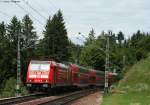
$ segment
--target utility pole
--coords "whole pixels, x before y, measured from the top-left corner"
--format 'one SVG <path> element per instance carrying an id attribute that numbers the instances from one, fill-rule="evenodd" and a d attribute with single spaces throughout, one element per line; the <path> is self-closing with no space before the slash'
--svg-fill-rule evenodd
<path id="1" fill-rule="evenodd" d="M 77 59 L 76 64 L 79 64 L 80 50 L 80 45 L 77 44 Z"/>
<path id="2" fill-rule="evenodd" d="M 124 54 L 123 59 L 123 69 L 125 69 L 126 63 L 126 56 Z"/>
<path id="3" fill-rule="evenodd" d="M 78 64 L 79 64 L 80 51 L 80 45 L 78 44 L 76 44 L 76 50 L 77 48 L 76 52 L 77 51 L 76 55 L 76 59 L 75 63 Z M 80 40 L 77 36 L 76 39 Z"/>
<path id="4" fill-rule="evenodd" d="M 79 44 L 75 45 L 77 46 L 77 51 L 76 60 L 76 64 L 79 64 L 81 62 L 79 61 L 80 55 L 80 45 Z M 86 37 L 79 32 L 78 31 L 78 35 L 80 35 L 86 39 Z M 75 38 L 83 42 L 84 44 L 84 41 L 78 37 Z"/>
<path id="5" fill-rule="evenodd" d="M 104 87 L 105 85 L 104 90 L 104 94 L 107 95 L 108 91 L 108 79 L 109 65 L 109 55 L 110 57 L 109 52 L 109 38 L 112 33 L 110 30 L 107 35 L 106 33 L 106 52 L 105 65 L 105 83 Z"/>
<path id="6" fill-rule="evenodd" d="M 20 64 L 21 66 L 20 61 L 20 34 L 21 33 L 17 32 L 18 39 L 17 44 L 17 77 L 16 90 L 16 96 L 21 96 L 21 88 L 20 90 L 21 84 L 21 70 L 20 66 L 21 68 Z M 0 1 L 0 2 L 7 3 L 18 3 L 21 1 L 13 0 L 2 0 L 4 1 Z"/>
<path id="7" fill-rule="evenodd" d="M 21 96 L 21 70 L 20 57 L 20 35 L 18 32 L 18 36 L 17 49 L 17 78 L 16 91 L 16 96 Z"/>

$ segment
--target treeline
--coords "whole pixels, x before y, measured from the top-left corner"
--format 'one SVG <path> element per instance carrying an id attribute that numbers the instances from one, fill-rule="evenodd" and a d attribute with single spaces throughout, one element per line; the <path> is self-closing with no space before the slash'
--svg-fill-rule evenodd
<path id="1" fill-rule="evenodd" d="M 112 32 L 112 34 L 113 35 L 109 36 L 110 46 L 109 52 L 110 56 L 110 71 L 113 71 L 114 69 L 119 72 L 120 72 L 124 69 L 122 68 L 129 66 L 142 59 L 147 57 L 147 56 L 150 51 L 150 33 L 144 33 L 139 30 L 135 33 L 132 34 L 130 38 L 126 39 L 124 33 L 120 31 L 120 32 L 116 34 Z M 88 38 L 87 38 L 83 47 L 81 51 L 80 58 L 80 63 L 81 65 L 90 66 L 96 69 L 99 69 L 104 70 L 105 66 L 105 55 L 106 37 L 108 33 L 104 33 L 103 31 L 100 35 L 95 35 L 95 33 L 93 29 L 92 29 L 89 34 Z M 99 37 L 94 37 L 97 36 Z"/>

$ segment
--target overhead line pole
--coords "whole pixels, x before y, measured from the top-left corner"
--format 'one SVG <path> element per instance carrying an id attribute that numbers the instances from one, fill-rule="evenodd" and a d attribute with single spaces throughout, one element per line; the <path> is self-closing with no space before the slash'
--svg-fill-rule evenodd
<path id="1" fill-rule="evenodd" d="M 126 56 L 124 54 L 123 59 L 123 69 L 125 69 L 126 65 Z"/>
<path id="2" fill-rule="evenodd" d="M 109 65 L 110 67 L 109 62 L 109 57 L 110 59 L 109 51 L 110 47 L 109 44 L 110 46 L 109 42 L 109 38 L 112 33 L 110 30 L 107 35 L 106 33 L 106 52 L 105 65 L 105 83 L 104 87 L 105 85 L 104 90 L 104 94 L 107 95 L 108 91 L 108 79 Z"/>
<path id="3" fill-rule="evenodd" d="M 18 32 L 18 37 L 17 50 L 18 48 L 17 53 L 17 78 L 16 91 L 16 96 L 21 96 L 21 66 L 20 59 L 21 61 L 20 56 L 20 36 Z"/>
<path id="4" fill-rule="evenodd" d="M 100 50 L 106 53 L 104 54 L 106 55 L 105 58 L 105 72 L 104 79 L 105 77 L 104 86 L 104 95 L 107 95 L 108 93 L 108 84 L 109 80 L 108 82 L 109 78 L 108 73 L 109 73 L 110 65 L 110 43 L 109 38 L 112 34 L 112 32 L 110 31 L 107 32 L 109 33 L 104 35 L 106 35 L 106 47 L 105 51 L 102 49 L 98 49 Z M 81 34 L 80 32 L 79 34 Z"/>

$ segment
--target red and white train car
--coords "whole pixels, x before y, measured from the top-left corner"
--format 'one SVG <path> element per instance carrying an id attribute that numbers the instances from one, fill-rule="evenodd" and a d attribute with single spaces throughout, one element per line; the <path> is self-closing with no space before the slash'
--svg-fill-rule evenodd
<path id="1" fill-rule="evenodd" d="M 58 86 L 64 86 L 68 85 L 69 81 L 68 83 L 68 68 L 69 70 L 68 66 L 67 66 L 63 64 L 57 63 L 53 61 L 30 61 L 30 63 L 28 67 L 27 76 L 26 82 L 28 87 L 31 89 L 35 90 L 36 89 L 45 89 Z"/>
<path id="2" fill-rule="evenodd" d="M 28 87 L 31 89 L 29 90 L 37 90 L 37 89 L 41 91 L 41 90 L 45 90 L 57 87 L 63 87 L 74 86 L 79 87 L 96 86 L 103 86 L 104 84 L 104 72 L 95 70 L 88 69 L 77 65 L 75 64 L 70 64 L 66 65 L 66 64 L 59 63 L 52 61 L 38 61 L 32 60 L 34 61 L 30 61 L 30 63 L 28 67 L 27 76 L 26 82 Z M 111 79 L 112 77 L 108 78 Z M 111 80 L 110 81 L 111 83 Z"/>

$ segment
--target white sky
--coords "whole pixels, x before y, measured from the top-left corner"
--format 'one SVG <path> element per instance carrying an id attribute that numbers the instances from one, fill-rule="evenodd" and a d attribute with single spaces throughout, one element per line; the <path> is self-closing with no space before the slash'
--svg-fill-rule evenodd
<path id="1" fill-rule="evenodd" d="M 107 33 L 107 30 L 111 30 L 114 32 L 123 31 L 127 37 L 138 30 L 139 29 L 146 32 L 149 32 L 150 26 L 150 0 L 26 0 L 30 5 L 44 16 L 45 18 L 41 17 L 41 16 L 34 11 L 28 6 L 26 4 L 23 0 L 19 0 L 22 2 L 18 3 L 21 7 L 25 8 L 26 11 L 33 16 L 32 18 L 34 22 L 34 25 L 39 36 L 42 37 L 42 32 L 46 23 L 46 18 L 47 18 L 57 12 L 58 9 L 61 9 L 63 11 L 64 17 L 65 20 L 69 38 L 72 39 L 73 42 L 77 43 L 81 43 L 83 41 L 75 39 L 78 35 L 78 32 L 80 32 L 86 36 L 92 28 L 94 28 L 97 35 L 101 33 L 102 30 L 105 30 Z M 4 21 L 9 24 L 11 18 L 15 15 L 20 19 L 26 14 L 28 13 L 21 9 L 15 4 L 13 3 L 6 3 L 0 2 L 0 22 Z M 42 24 L 42 25 L 37 21 L 33 18 L 34 17 L 39 20 Z M 80 36 L 82 40 L 85 39 Z M 1 1 L 6 1 L 4 0 L 0 0 Z"/>

